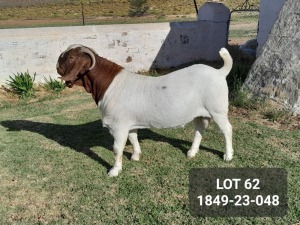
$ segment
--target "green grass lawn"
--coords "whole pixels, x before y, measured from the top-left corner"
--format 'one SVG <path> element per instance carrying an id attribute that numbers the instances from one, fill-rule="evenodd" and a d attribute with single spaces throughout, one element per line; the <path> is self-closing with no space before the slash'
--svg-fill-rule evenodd
<path id="1" fill-rule="evenodd" d="M 30 102 L 8 103 L 1 99 L 0 119 L 0 224 L 217 224 L 295 224 L 300 222 L 300 169 L 299 130 L 280 130 L 261 125 L 253 119 L 244 119 L 238 116 L 230 117 L 234 132 L 234 142 L 235 156 L 231 162 L 224 162 L 221 158 L 225 147 L 223 136 L 214 123 L 209 127 L 203 140 L 199 154 L 193 159 L 186 159 L 186 153 L 190 146 L 193 135 L 193 127 L 189 123 L 184 129 L 140 130 L 139 134 L 142 151 L 142 156 L 140 162 L 133 162 L 129 160 L 132 150 L 131 144 L 126 146 L 122 173 L 117 178 L 109 178 L 106 173 L 114 161 L 112 149 L 113 140 L 107 129 L 102 128 L 99 112 L 90 96 L 82 91 L 66 92 L 57 98 L 48 97 Z M 222 218 L 195 218 L 190 215 L 188 205 L 188 175 L 191 168 L 226 167 L 285 168 L 288 173 L 288 195 L 289 199 L 288 214 L 282 218 Z"/>

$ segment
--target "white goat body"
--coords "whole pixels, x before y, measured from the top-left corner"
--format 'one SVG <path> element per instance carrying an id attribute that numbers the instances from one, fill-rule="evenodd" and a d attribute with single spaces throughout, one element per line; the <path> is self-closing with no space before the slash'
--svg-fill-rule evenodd
<path id="1" fill-rule="evenodd" d="M 114 123 L 126 125 L 126 129 L 153 128 L 166 128 L 183 126 L 197 117 L 203 117 L 210 118 L 212 114 L 218 113 L 227 114 L 228 108 L 228 91 L 225 76 L 220 74 L 218 70 L 208 66 L 199 64 L 182 69 L 160 77 L 151 77 L 134 74 L 126 70 L 124 70 L 116 76 L 103 98 L 99 103 L 104 125 L 109 128 L 115 126 Z"/>
<path id="2" fill-rule="evenodd" d="M 71 87 L 75 84 L 83 86 L 87 91 L 91 93 L 101 112 L 103 125 L 109 129 L 114 138 L 114 144 L 113 148 L 115 155 L 115 163 L 113 167 L 109 172 L 109 176 L 117 176 L 122 169 L 122 160 L 123 150 L 128 137 L 133 146 L 132 160 L 139 160 L 141 152 L 139 143 L 137 137 L 137 129 L 144 128 L 166 128 L 182 126 L 191 121 L 195 123 L 195 133 L 193 142 L 191 147 L 187 154 L 188 157 L 194 157 L 199 150 L 200 144 L 204 130 L 208 126 L 211 118 L 216 122 L 224 134 L 226 142 L 226 151 L 224 155 L 224 160 L 231 160 L 233 156 L 232 141 L 232 127 L 228 120 L 228 90 L 226 78 L 232 67 L 232 59 L 228 51 L 224 47 L 219 52 L 224 61 L 224 65 L 221 69 L 217 69 L 201 64 L 191 66 L 160 77 L 152 77 L 144 76 L 132 73 L 116 64 L 98 56 L 94 51 L 89 48 L 79 45 L 73 45 L 60 55 L 57 65 L 57 72 L 62 75 L 61 79 L 65 80 L 68 86 Z"/>

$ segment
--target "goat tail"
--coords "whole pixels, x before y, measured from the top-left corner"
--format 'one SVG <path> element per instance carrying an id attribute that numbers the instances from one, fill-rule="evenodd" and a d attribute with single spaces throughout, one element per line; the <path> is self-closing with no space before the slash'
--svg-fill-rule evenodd
<path id="1" fill-rule="evenodd" d="M 233 62 L 232 58 L 230 54 L 226 48 L 221 48 L 221 51 L 220 49 L 219 53 L 222 58 L 224 62 L 224 63 L 223 67 L 219 69 L 220 72 L 222 76 L 227 77 L 227 76 L 231 70 L 232 68 Z"/>

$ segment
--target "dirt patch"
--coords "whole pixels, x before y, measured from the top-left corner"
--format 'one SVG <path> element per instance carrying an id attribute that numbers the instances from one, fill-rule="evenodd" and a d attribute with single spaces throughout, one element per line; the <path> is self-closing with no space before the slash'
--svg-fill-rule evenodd
<path id="1" fill-rule="evenodd" d="M 233 117 L 236 117 L 241 118 L 245 121 L 254 122 L 261 125 L 273 128 L 273 129 L 282 130 L 300 130 L 300 115 L 291 115 L 287 114 L 283 117 L 279 119 L 277 120 L 279 121 L 273 121 L 269 119 L 264 115 L 265 111 L 265 109 L 250 110 L 233 106 L 231 106 L 229 111 L 229 115 Z"/>
<path id="2" fill-rule="evenodd" d="M 71 24 L 69 25 L 76 24 L 80 25 L 82 21 L 79 19 L 37 19 L 35 20 L 0 20 L 0 27 L 3 28 L 16 28 L 31 27 L 50 26 L 59 26 L 65 24 Z"/>

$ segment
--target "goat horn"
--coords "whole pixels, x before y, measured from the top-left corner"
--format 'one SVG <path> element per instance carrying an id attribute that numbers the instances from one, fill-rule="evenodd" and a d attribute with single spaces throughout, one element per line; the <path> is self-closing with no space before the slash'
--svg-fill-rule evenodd
<path id="1" fill-rule="evenodd" d="M 91 70 L 95 67 L 96 63 L 96 61 L 95 54 L 89 49 L 85 47 L 82 47 L 81 50 L 81 52 L 87 53 L 91 58 L 92 60 L 92 64 L 90 68 L 88 69 Z"/>

